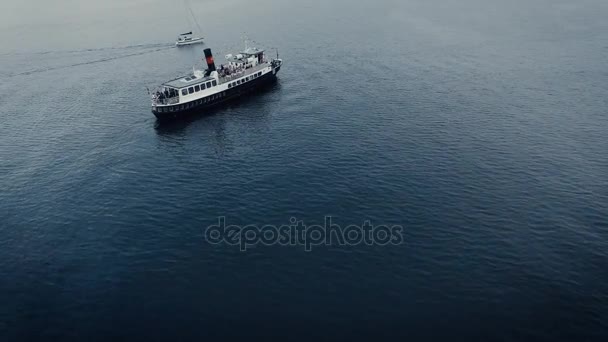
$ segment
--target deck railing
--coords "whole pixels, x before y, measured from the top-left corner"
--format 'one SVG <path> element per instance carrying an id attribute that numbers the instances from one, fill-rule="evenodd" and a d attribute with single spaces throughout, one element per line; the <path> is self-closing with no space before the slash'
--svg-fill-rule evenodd
<path id="1" fill-rule="evenodd" d="M 173 97 L 160 99 L 158 98 L 154 98 L 152 102 L 156 105 L 168 105 L 175 104 L 179 103 L 179 97 L 177 96 Z"/>

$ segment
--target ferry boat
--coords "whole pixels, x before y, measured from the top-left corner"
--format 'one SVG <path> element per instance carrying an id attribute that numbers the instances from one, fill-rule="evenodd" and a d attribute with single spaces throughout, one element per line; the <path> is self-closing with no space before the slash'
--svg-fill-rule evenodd
<path id="1" fill-rule="evenodd" d="M 159 119 L 165 119 L 176 118 L 211 107 L 238 97 L 264 84 L 275 81 L 282 65 L 282 59 L 277 58 L 269 59 L 263 50 L 255 48 L 247 48 L 239 54 L 226 56 L 227 63 L 217 68 L 210 48 L 206 48 L 204 52 L 207 70 L 195 70 L 190 74 L 164 83 L 152 91 L 152 113 Z"/>
<path id="2" fill-rule="evenodd" d="M 188 32 L 179 35 L 177 40 L 176 41 L 176 46 L 192 45 L 195 44 L 203 43 L 203 38 L 201 37 L 192 37 L 192 32 Z"/>

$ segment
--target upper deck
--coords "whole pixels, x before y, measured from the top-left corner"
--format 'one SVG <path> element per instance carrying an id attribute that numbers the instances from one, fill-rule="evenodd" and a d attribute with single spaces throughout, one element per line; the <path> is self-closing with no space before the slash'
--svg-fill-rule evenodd
<path id="1" fill-rule="evenodd" d="M 232 80 L 236 79 L 256 73 L 261 70 L 270 66 L 270 63 L 262 63 L 248 68 L 238 69 L 235 71 L 228 74 L 224 73 L 220 73 L 219 82 L 221 84 L 232 81 Z"/>
<path id="2" fill-rule="evenodd" d="M 178 89 L 184 88 L 203 82 L 209 81 L 213 79 L 213 77 L 209 76 L 206 77 L 202 75 L 191 74 L 187 76 L 182 76 L 176 79 L 166 82 L 161 85 L 165 86 L 170 87 Z"/>
<path id="3" fill-rule="evenodd" d="M 254 65 L 244 63 L 235 63 L 234 67 L 230 66 L 226 66 L 218 70 L 218 83 L 224 83 L 234 79 L 252 74 L 269 66 L 269 63 L 266 62 Z M 161 85 L 164 86 L 179 89 L 186 88 L 204 82 L 216 79 L 212 76 L 204 76 L 199 71 L 199 74 L 192 74 L 174 79 L 164 83 Z"/>
<path id="4" fill-rule="evenodd" d="M 209 68 L 205 71 L 199 70 L 194 70 L 191 74 L 174 79 L 166 82 L 160 86 L 179 90 L 190 87 L 213 80 L 220 84 L 233 80 L 240 77 L 247 76 L 255 73 L 271 65 L 264 54 L 264 50 L 253 47 L 248 47 L 239 54 L 234 56 L 230 54 L 225 56 L 227 63 L 221 65 L 217 69 L 214 63 L 210 48 L 205 50 L 205 56 Z M 182 35 L 192 34 L 189 32 Z"/>

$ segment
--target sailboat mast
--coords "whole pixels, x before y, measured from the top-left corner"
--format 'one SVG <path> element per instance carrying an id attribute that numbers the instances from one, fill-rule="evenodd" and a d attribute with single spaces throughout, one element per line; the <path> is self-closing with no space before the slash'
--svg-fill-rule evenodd
<path id="1" fill-rule="evenodd" d="M 202 30 L 193 12 L 189 2 L 188 0 L 184 0 L 185 5 L 189 13 L 188 13 L 193 20 L 198 30 L 199 34 L 202 33 Z"/>

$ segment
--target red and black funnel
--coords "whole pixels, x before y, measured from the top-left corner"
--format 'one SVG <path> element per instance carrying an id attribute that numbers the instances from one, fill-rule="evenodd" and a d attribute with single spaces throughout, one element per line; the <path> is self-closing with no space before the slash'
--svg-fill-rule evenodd
<path id="1" fill-rule="evenodd" d="M 214 71 L 216 71 L 216 67 L 214 61 L 213 55 L 212 54 L 211 49 L 207 48 L 205 50 L 204 48 L 204 53 L 206 61 L 208 68 L 207 73 L 209 73 L 209 74 Z"/>

